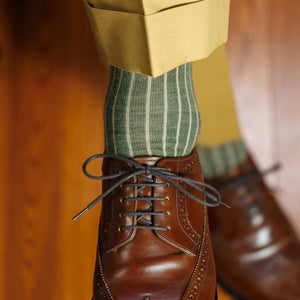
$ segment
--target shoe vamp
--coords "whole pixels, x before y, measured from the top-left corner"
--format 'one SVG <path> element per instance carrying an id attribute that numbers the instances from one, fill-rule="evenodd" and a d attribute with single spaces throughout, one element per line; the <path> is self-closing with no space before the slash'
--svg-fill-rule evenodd
<path id="1" fill-rule="evenodd" d="M 103 255 L 103 266 L 105 279 L 113 295 L 117 299 L 142 299 L 147 296 L 151 295 L 151 299 L 166 299 L 173 295 L 171 299 L 180 299 L 191 276 L 196 262 L 196 257 L 183 253 L 174 247 L 159 239 L 152 230 L 138 230 L 133 241 L 115 251 L 109 252 Z M 164 298 L 163 293 L 169 297 Z"/>
<path id="2" fill-rule="evenodd" d="M 182 299 L 182 295 L 183 293 L 182 289 L 184 283 L 179 281 L 151 281 L 137 280 L 133 283 L 130 279 L 123 279 L 116 279 L 114 282 L 110 283 L 110 289 L 114 300 L 142 300 L 146 299 L 153 300 L 164 300 L 168 299 L 177 300 Z"/>

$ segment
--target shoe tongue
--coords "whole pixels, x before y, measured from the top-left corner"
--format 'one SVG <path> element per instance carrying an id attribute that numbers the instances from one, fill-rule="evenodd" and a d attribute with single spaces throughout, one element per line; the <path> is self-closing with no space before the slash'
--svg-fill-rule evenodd
<path id="1" fill-rule="evenodd" d="M 157 162 L 163 158 L 161 157 L 138 157 L 133 159 L 140 164 L 145 165 L 153 166 L 156 165 Z"/>
<path id="2" fill-rule="evenodd" d="M 181 157 L 161 157 L 157 156 L 151 157 L 137 157 L 132 159 L 143 165 L 163 167 L 167 168 L 173 171 L 174 172 L 182 171 L 183 173 L 187 173 L 192 167 L 197 160 L 198 163 L 198 155 L 196 149 L 194 149 L 192 153 L 190 155 Z"/>

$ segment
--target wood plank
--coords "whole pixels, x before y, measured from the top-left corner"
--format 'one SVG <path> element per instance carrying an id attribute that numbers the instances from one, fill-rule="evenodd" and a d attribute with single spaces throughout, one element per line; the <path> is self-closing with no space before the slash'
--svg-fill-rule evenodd
<path id="1" fill-rule="evenodd" d="M 272 63 L 270 55 L 271 48 L 270 41 L 270 1 L 241 1 L 233 0 L 231 6 L 230 30 L 229 39 L 227 46 L 232 79 L 237 102 L 241 126 L 248 146 L 260 165 L 264 168 L 268 167 L 277 160 L 278 156 L 274 147 L 276 133 L 275 122 L 275 113 L 272 80 Z"/>
<path id="2" fill-rule="evenodd" d="M 297 216 L 300 212 L 300 207 L 298 199 L 300 192 L 300 186 L 296 183 L 299 173 L 298 167 L 300 163 L 299 155 L 300 125 L 298 115 L 300 110 L 298 98 L 299 90 L 299 47 L 299 36 L 300 28 L 298 24 L 300 10 L 298 1 L 290 1 L 288 5 L 283 0 L 277 1 L 265 0 L 241 1 L 233 0 L 231 8 L 230 36 L 228 46 L 229 59 L 241 123 L 245 138 L 251 151 L 260 165 L 261 169 L 265 169 L 277 162 L 281 163 L 283 167 L 280 173 L 268 176 L 268 181 L 275 189 L 276 194 L 279 198 L 279 203 L 290 219 L 300 237 L 300 223 Z"/>
<path id="3" fill-rule="evenodd" d="M 285 0 L 274 1 L 274 3 L 271 8 L 272 20 L 271 26 L 272 30 L 270 35 L 271 39 L 273 68 L 272 77 L 276 113 L 277 129 L 277 138 L 275 146 L 279 154 L 279 158 L 282 163 L 282 169 L 280 173 L 279 183 L 280 187 L 279 192 L 281 206 L 290 218 L 300 237 L 300 223 L 299 219 L 300 211 L 299 197 L 300 193 L 300 186 L 298 182 L 300 161 L 300 124 L 299 120 L 300 108 L 300 103 L 299 99 L 300 91 L 300 56 L 299 52 L 300 46 L 300 27 L 299 23 L 300 13 L 300 1 L 292 1 L 287 4 Z"/>
<path id="4" fill-rule="evenodd" d="M 7 158 L 9 153 L 11 143 L 10 139 L 11 137 L 9 124 L 11 123 L 11 114 L 12 104 L 11 100 L 12 88 L 12 71 L 13 67 L 12 58 L 12 44 L 10 31 L 8 26 L 9 22 L 7 15 L 1 15 L 0 20 L 0 153 L 1 157 L 0 180 L 0 259 L 0 267 L 2 271 L 0 273 L 0 298 L 4 299 L 2 291 L 3 291 L 2 284 L 6 277 L 8 270 L 4 270 L 4 265 L 7 258 L 5 255 L 5 245 L 10 236 L 6 235 L 9 224 L 9 220 L 6 213 L 6 206 L 7 202 L 10 198 L 10 191 L 8 185 L 8 179 L 7 172 L 10 168 L 10 162 Z M 0 1 L 0 12 L 6 12 L 6 3 Z"/>
<path id="5" fill-rule="evenodd" d="M 9 129 L 10 142 L 5 159 L 10 163 L 7 167 L 9 198 L 5 197 L 6 227 L 4 249 L 4 267 L 7 271 L 4 279 L 1 283 L 2 299 L 89 299 L 92 293 L 92 281 L 97 235 L 99 208 L 75 223 L 71 221 L 71 217 L 100 191 L 100 184 L 84 179 L 81 173 L 81 164 L 87 155 L 103 151 L 102 121 L 101 116 L 107 81 L 107 66 L 101 66 L 98 60 L 93 39 L 82 2 L 62 1 L 45 1 L 41 3 L 30 1 L 23 3 L 13 1 L 7 4 L 11 18 L 14 55 L 11 59 L 14 63 L 12 95 L 6 94 L 6 99 L 13 104 L 13 111 L 5 126 Z M 8 58 L 5 51 L 4 58 Z"/>

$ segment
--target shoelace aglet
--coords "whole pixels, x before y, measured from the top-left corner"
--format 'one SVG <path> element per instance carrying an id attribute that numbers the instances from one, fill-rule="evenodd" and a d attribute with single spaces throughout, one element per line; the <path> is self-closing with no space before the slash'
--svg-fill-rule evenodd
<path id="1" fill-rule="evenodd" d="M 90 207 L 86 207 L 85 209 L 80 212 L 75 216 L 71 219 L 74 221 L 87 211 L 89 208 Z"/>

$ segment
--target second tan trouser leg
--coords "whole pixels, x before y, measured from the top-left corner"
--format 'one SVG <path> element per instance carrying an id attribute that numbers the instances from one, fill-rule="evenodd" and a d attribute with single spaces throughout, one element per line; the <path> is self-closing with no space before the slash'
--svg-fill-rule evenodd
<path id="1" fill-rule="evenodd" d="M 215 146 L 230 142 L 239 141 L 241 137 L 235 105 L 234 97 L 229 72 L 225 47 L 223 46 L 215 51 L 209 58 L 199 61 L 193 63 L 193 73 L 194 87 L 199 110 L 201 113 L 201 132 L 197 144 L 203 146 Z"/>

